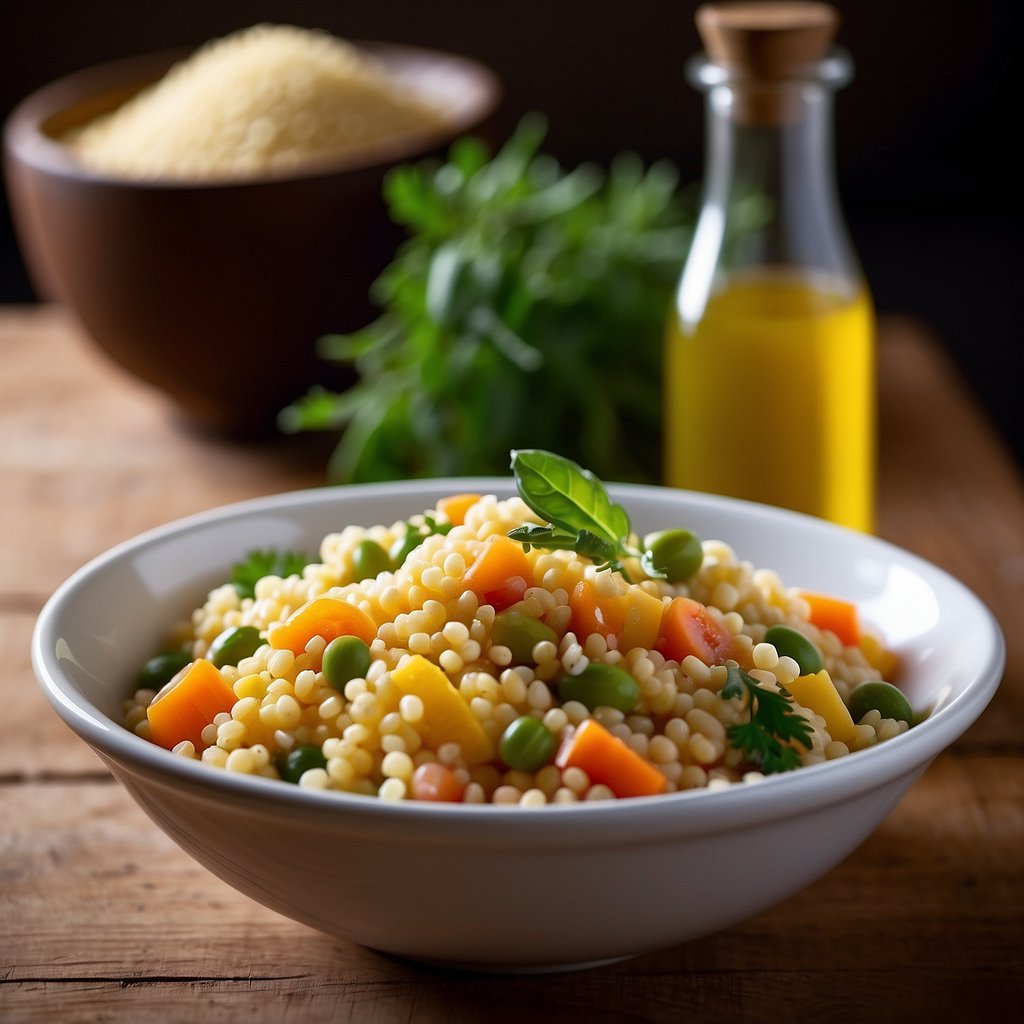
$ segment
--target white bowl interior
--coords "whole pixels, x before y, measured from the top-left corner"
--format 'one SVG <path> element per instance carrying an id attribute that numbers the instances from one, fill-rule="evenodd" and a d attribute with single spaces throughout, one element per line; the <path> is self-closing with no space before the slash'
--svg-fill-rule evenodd
<path id="1" fill-rule="evenodd" d="M 513 493 L 508 480 L 461 480 L 324 489 L 254 500 L 167 525 L 110 551 L 72 577 L 52 599 L 40 623 L 53 639 L 44 659 L 60 650 L 64 660 L 47 692 L 52 695 L 62 673 L 83 701 L 116 722 L 134 670 L 159 646 L 173 624 L 203 600 L 209 588 L 227 579 L 231 565 L 253 548 L 275 547 L 317 554 L 321 537 L 348 524 L 391 523 L 432 505 L 435 499 L 457 488 L 471 487 L 501 496 Z M 777 569 L 785 583 L 836 594 L 857 601 L 866 623 L 900 654 L 904 669 L 898 681 L 918 711 L 960 699 L 1001 650 L 1001 637 L 991 614 L 972 593 L 947 574 L 919 558 L 876 539 L 816 520 L 771 508 L 665 489 L 623 486 L 612 490 L 629 511 L 639 533 L 670 525 L 687 526 L 706 539 L 722 539 L 756 566 Z"/>

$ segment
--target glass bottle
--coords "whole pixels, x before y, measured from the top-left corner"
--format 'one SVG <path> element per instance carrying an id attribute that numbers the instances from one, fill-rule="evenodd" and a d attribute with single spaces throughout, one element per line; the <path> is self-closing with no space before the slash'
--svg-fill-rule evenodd
<path id="1" fill-rule="evenodd" d="M 832 93 L 852 77 L 849 56 L 831 45 L 839 18 L 828 3 L 714 3 L 698 9 L 696 18 L 706 51 L 689 63 L 690 80 L 706 92 L 706 165 L 702 206 L 669 324 L 665 364 L 666 482 L 670 485 L 730 495 L 795 509 L 865 531 L 873 529 L 875 458 L 874 316 L 869 291 L 847 237 L 838 203 L 832 159 Z"/>

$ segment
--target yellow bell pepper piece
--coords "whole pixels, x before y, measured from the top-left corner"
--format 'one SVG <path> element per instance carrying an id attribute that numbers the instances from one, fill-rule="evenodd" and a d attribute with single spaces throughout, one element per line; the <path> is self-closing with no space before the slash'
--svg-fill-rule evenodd
<path id="1" fill-rule="evenodd" d="M 420 655 L 412 655 L 391 673 L 391 679 L 402 693 L 419 697 L 424 707 L 424 714 L 418 728 L 426 743 L 435 750 L 442 744 L 452 742 L 459 744 L 463 760 L 470 767 L 493 760 L 495 754 L 492 742 L 471 710 L 468 703 L 439 667 Z"/>
<path id="2" fill-rule="evenodd" d="M 891 681 L 897 675 L 898 667 L 898 657 L 892 652 L 886 649 L 878 638 L 872 634 L 865 632 L 860 637 L 859 646 L 865 658 L 871 666 L 878 670 L 884 680 Z"/>
<path id="3" fill-rule="evenodd" d="M 845 704 L 826 670 L 822 670 L 815 673 L 801 676 L 784 685 L 797 703 L 821 716 L 825 720 L 826 726 L 833 740 L 849 743 L 855 737 L 855 724 Z"/>
<path id="4" fill-rule="evenodd" d="M 625 653 L 637 647 L 652 649 L 658 638 L 664 606 L 663 600 L 632 584 L 623 597 L 623 626 L 618 643 L 619 652 Z"/>

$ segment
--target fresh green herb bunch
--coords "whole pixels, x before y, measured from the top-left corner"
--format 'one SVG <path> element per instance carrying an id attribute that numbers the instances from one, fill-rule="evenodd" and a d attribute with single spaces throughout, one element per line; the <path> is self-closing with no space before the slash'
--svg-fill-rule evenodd
<path id="1" fill-rule="evenodd" d="M 445 163 L 427 162 L 395 168 L 384 182 L 390 216 L 411 234 L 374 286 L 372 296 L 383 311 L 377 320 L 355 333 L 320 340 L 324 357 L 354 364 L 359 381 L 342 395 L 317 388 L 281 413 L 281 427 L 288 431 L 345 428 L 327 472 L 337 482 L 423 476 L 502 473 L 510 448 L 554 447 L 608 479 L 651 480 L 659 478 L 661 457 L 661 342 L 672 292 L 691 237 L 692 213 L 673 166 L 662 161 L 647 168 L 633 154 L 620 154 L 606 171 L 586 164 L 568 172 L 539 150 L 547 124 L 537 115 L 526 117 L 493 159 L 479 141 L 468 137 L 455 142 Z"/>

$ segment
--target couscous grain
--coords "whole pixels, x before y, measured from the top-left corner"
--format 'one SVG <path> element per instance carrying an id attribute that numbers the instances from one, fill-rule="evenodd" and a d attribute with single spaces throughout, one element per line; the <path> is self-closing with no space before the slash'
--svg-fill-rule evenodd
<path id="1" fill-rule="evenodd" d="M 210 42 L 173 67 L 159 80 L 111 113 L 98 117 L 69 133 L 65 140 L 84 165 L 95 171 L 133 179 L 161 178 L 188 181 L 215 181 L 303 167 L 367 150 L 393 137 L 435 132 L 442 122 L 442 112 L 416 94 L 369 53 L 326 32 L 283 25 L 260 24 Z M 354 549 L 346 548 L 350 566 Z"/>
<path id="2" fill-rule="evenodd" d="M 520 575 L 478 595 L 464 580 L 492 539 L 538 519 L 522 499 L 484 495 L 469 503 L 462 523 L 448 523 L 437 509 L 390 526 L 348 527 L 323 539 L 318 560 L 291 577 L 264 576 L 247 598 L 228 585 L 216 588 L 170 635 L 196 664 L 225 629 L 256 627 L 264 641 L 255 653 L 218 670 L 235 702 L 212 713 L 196 734 L 173 742 L 173 754 L 229 771 L 282 779 L 284 759 L 312 748 L 317 759 L 296 778 L 302 787 L 370 795 L 392 802 L 420 798 L 419 770 L 430 771 L 442 782 L 446 800 L 534 807 L 630 796 L 601 762 L 576 762 L 566 751 L 585 725 L 599 728 L 654 780 L 652 793 L 760 782 L 773 767 L 740 741 L 754 718 L 753 702 L 776 702 L 802 731 L 779 743 L 796 768 L 833 760 L 899 736 L 910 725 L 871 710 L 834 737 L 834 705 L 800 706 L 785 689 L 801 674 L 801 666 L 764 639 L 769 627 L 781 624 L 797 632 L 821 655 L 822 673 L 840 705 L 859 682 L 879 679 L 885 651 L 877 638 L 850 647 L 811 622 L 807 602 L 770 570 L 752 567 L 721 541 L 704 541 L 704 561 L 686 581 L 670 582 L 629 563 L 630 578 L 582 559 L 572 551 L 523 549 Z M 295 650 L 271 647 L 267 634 L 316 598 L 329 598 L 366 625 L 366 674 L 333 681 L 324 672 L 325 649 L 335 633 L 329 621 Z M 628 674 L 636 683 L 636 699 L 624 709 L 582 699 L 559 700 L 559 680 L 589 678 L 593 665 Z M 727 642 L 728 657 L 674 648 L 663 623 L 676 607 L 701 617 L 702 628 Z M 360 544 L 378 544 L 383 553 L 397 549 L 411 529 L 424 534 L 399 563 L 369 579 L 357 579 L 352 555 Z M 125 703 L 125 726 L 149 739 L 149 708 L 169 695 L 191 669 L 188 665 L 161 692 L 140 688 Z M 657 615 L 638 644 L 622 650 L 623 614 L 637 589 Z M 523 618 L 542 624 L 556 638 L 524 643 L 505 636 Z M 526 742 L 545 737 L 541 759 L 503 739 L 525 717 L 533 728 L 517 730 Z M 589 620 L 573 603 L 588 586 L 597 611 Z M 520 618 L 503 622 L 503 643 L 491 643 L 497 617 L 511 610 Z"/>

